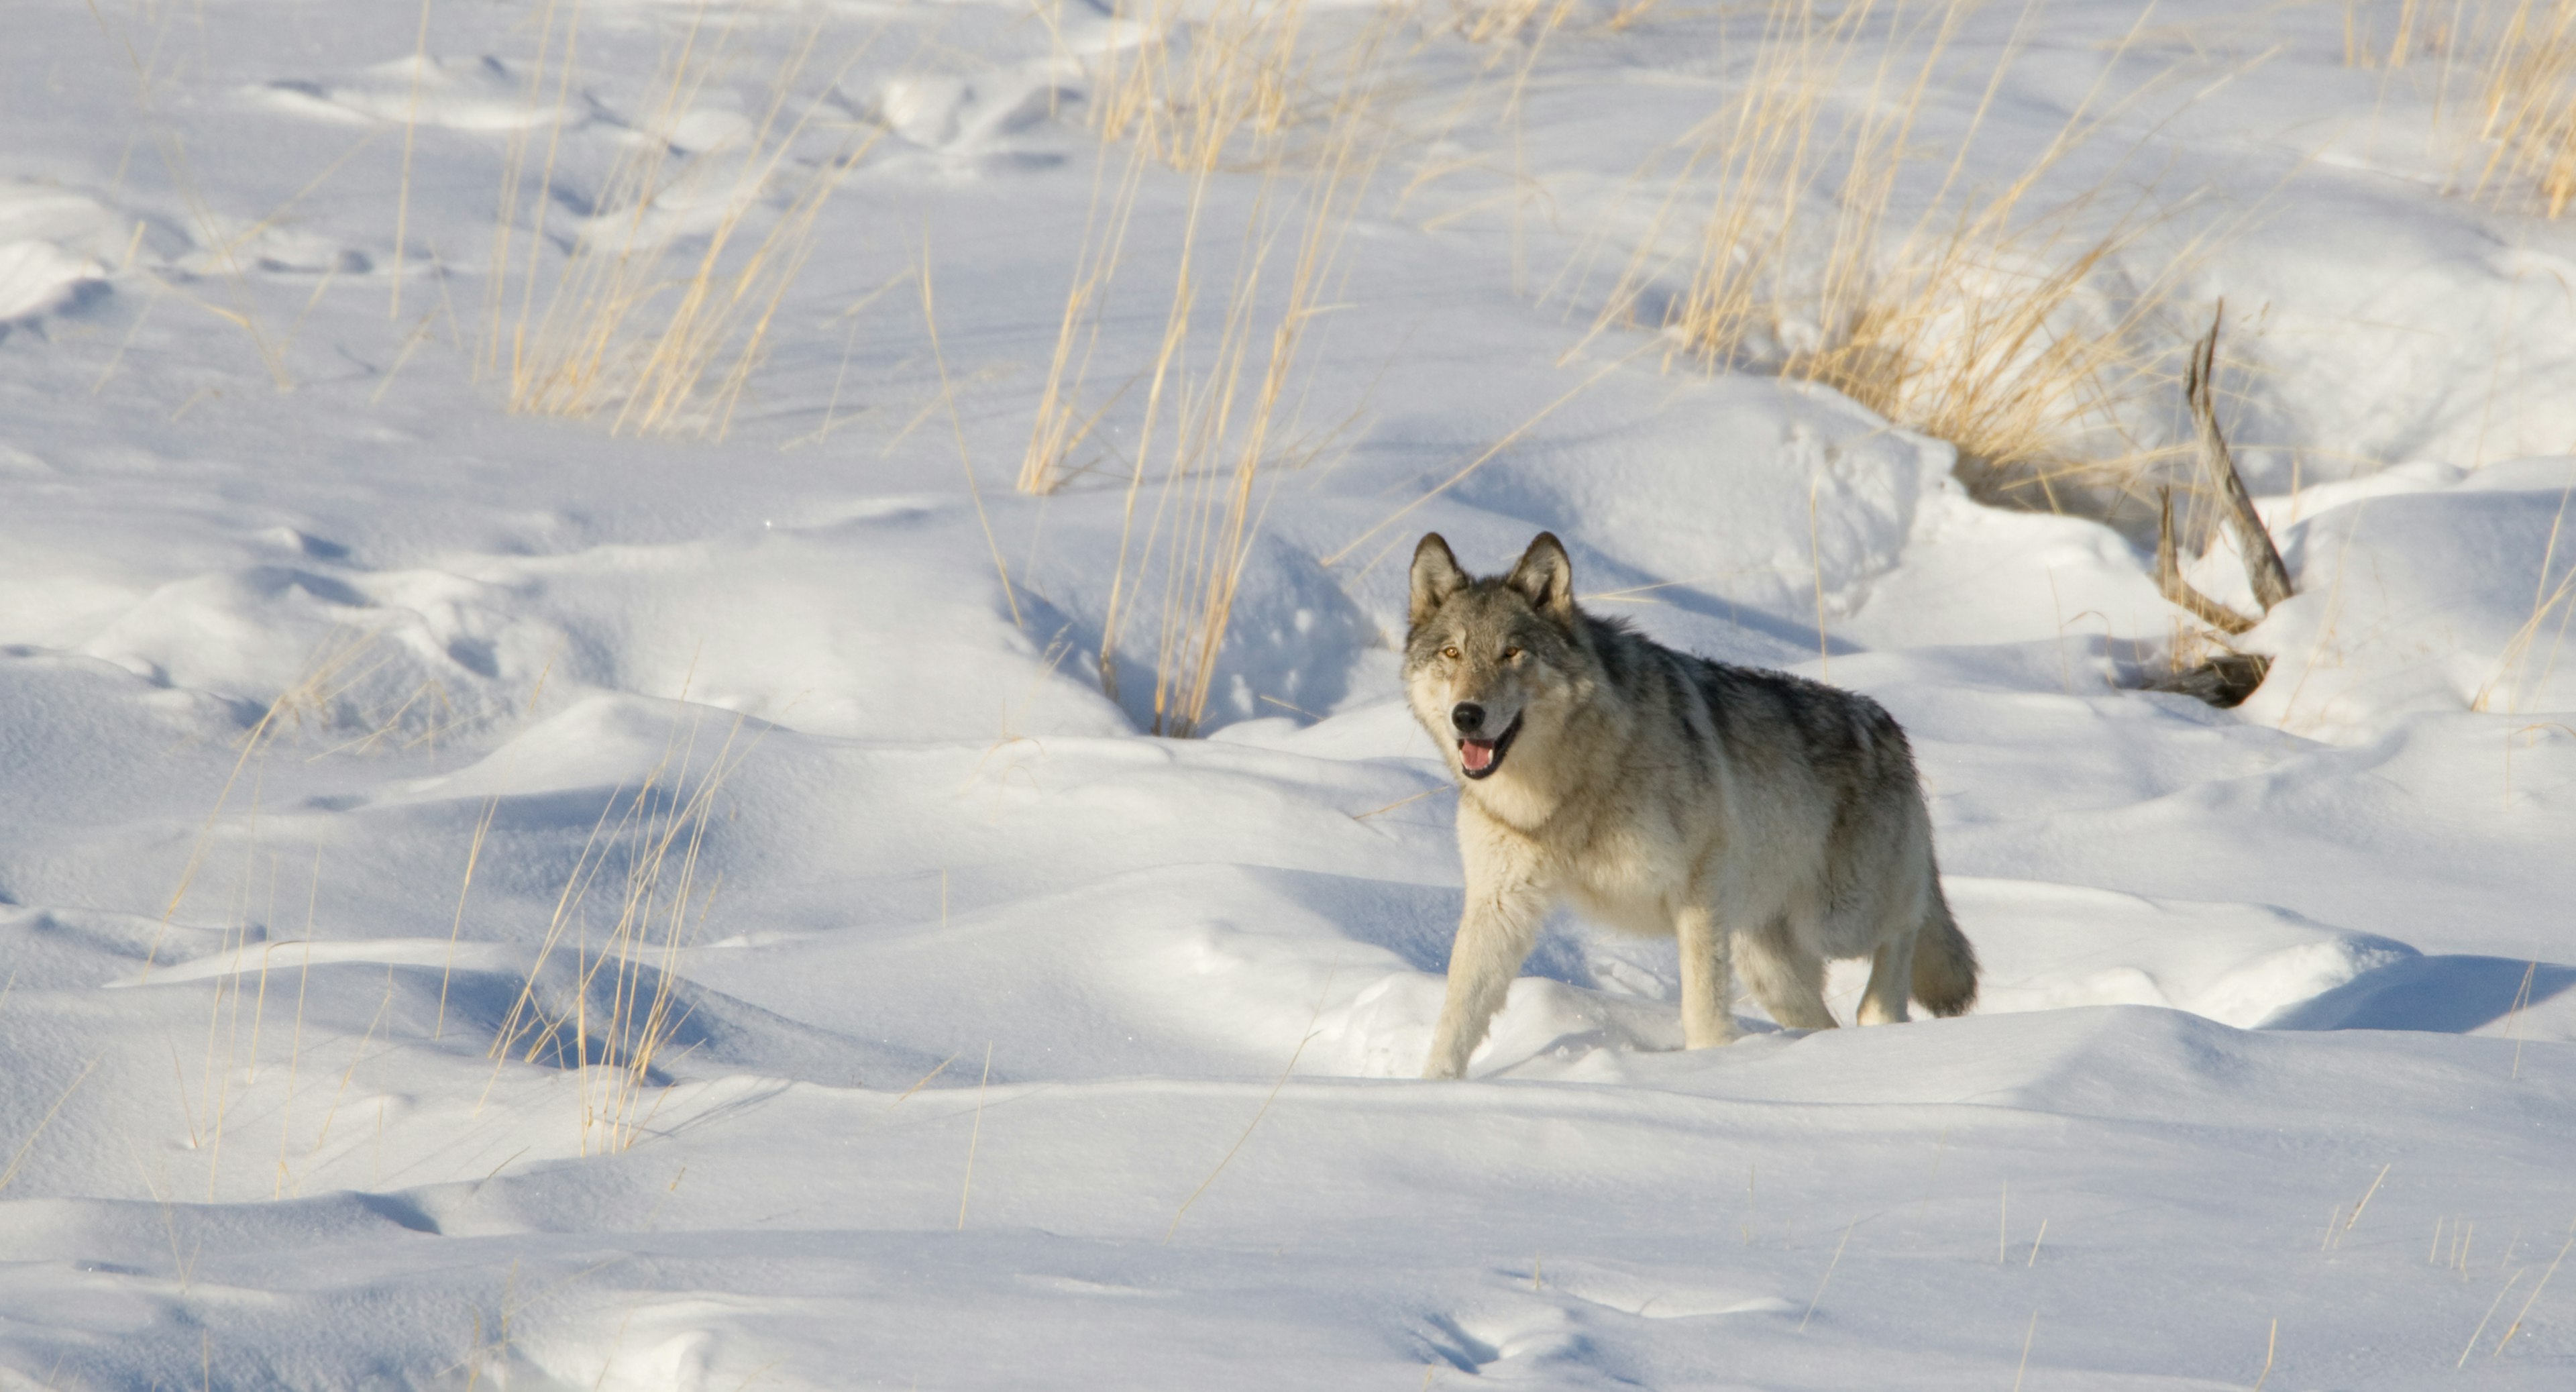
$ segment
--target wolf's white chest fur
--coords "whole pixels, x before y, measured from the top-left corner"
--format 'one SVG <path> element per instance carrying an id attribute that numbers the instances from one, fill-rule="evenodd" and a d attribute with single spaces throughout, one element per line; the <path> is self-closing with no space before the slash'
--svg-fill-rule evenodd
<path id="1" fill-rule="evenodd" d="M 1652 827 L 1627 819 L 1603 829 L 1580 850 L 1565 856 L 1555 875 L 1560 895 L 1588 917 L 1617 930 L 1649 936 L 1672 936 L 1678 908 L 1693 897 L 1692 857 L 1669 828 Z"/>
<path id="2" fill-rule="evenodd" d="M 1529 820 L 1543 826 L 1548 819 L 1524 790 L 1508 782 L 1508 769 L 1496 788 L 1478 787 L 1462 807 L 1462 847 L 1470 838 L 1487 843 L 1480 849 L 1504 862 L 1516 865 L 1542 892 L 1569 905 L 1607 928 L 1649 936 L 1671 936 L 1678 907 L 1694 898 L 1697 860 L 1678 827 L 1614 810 L 1596 820 L 1585 835 L 1569 841 L 1523 831 L 1496 812 L 1539 813 Z"/>

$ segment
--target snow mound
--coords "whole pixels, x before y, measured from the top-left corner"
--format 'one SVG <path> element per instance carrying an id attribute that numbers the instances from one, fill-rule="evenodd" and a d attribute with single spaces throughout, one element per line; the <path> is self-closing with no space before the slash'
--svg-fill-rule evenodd
<path id="1" fill-rule="evenodd" d="M 528 78 L 497 57 L 447 58 L 432 56 L 421 59 L 407 57 L 374 64 L 346 78 L 333 80 L 279 79 L 257 89 L 264 101 L 280 110 L 344 121 L 364 120 L 438 127 L 466 132 L 507 133 L 551 125 L 572 113 L 552 99 L 551 83 L 532 88 Z"/>
<path id="2" fill-rule="evenodd" d="M 2284 527 L 2276 520 L 2289 508 L 2275 501 L 2274 524 L 2298 591 L 2244 639 L 2247 647 L 2274 657 L 2272 673 L 2243 709 L 2248 716 L 2319 738 L 2349 743 L 2379 735 L 2405 715 L 2429 711 L 2487 711 L 2544 723 L 2549 714 L 2576 711 L 2576 655 L 2565 648 L 2570 617 L 2576 613 L 2576 520 L 2569 517 L 2576 458 L 2558 457 L 2491 465 L 2479 471 L 2429 470 L 2347 486 Z"/>
<path id="3" fill-rule="evenodd" d="M 2388 939 L 2338 930 L 2272 906 L 2164 901 L 2077 886 L 1955 877 L 1944 882 L 1955 913 L 1970 932 L 1986 972 L 1979 1009 L 1985 1013 L 2008 1013 L 2089 1005 L 2154 1005 L 2180 1009 L 2240 1028 L 2255 1028 L 2368 972 L 2417 956 L 2415 949 Z"/>
<path id="4" fill-rule="evenodd" d="M 102 203 L 71 190 L 17 180 L 0 180 L 0 330 L 59 310 L 106 286 L 107 265 L 124 250 L 118 217 Z"/>
<path id="5" fill-rule="evenodd" d="M 1859 607 L 1871 580 L 1897 563 L 1931 499 L 1961 490 L 1950 474 L 1956 455 L 1947 445 L 1897 429 L 1834 392 L 1797 388 L 1764 378 L 1722 377 L 1708 380 L 1644 381 L 1614 389 L 1631 411 L 1616 436 L 1571 438 L 1497 458 L 1458 487 L 1461 501 L 1514 517 L 1558 519 L 1589 548 L 1664 585 L 1681 584 L 1742 608 L 1804 620 L 1811 638 L 1819 604 L 1834 617 Z M 1581 577 L 1577 588 L 1596 594 L 1621 588 Z"/>

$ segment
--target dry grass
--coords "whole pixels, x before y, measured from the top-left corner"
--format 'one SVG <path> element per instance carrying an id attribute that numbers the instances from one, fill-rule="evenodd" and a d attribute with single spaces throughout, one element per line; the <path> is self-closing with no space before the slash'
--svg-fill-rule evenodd
<path id="1" fill-rule="evenodd" d="M 5 1168 L 0 1168 L 0 1192 L 4 1192 L 14 1181 L 38 1142 L 70 1099 L 95 1070 L 100 1058 L 94 1056 L 70 1081 L 29 1131 L 26 1137 L 17 1148 Z"/>
<path id="2" fill-rule="evenodd" d="M 2503 647 L 2496 666 L 2471 700 L 2471 710 L 2486 711 L 2500 704 L 2505 714 L 2520 713 L 2526 700 L 2544 690 L 2560 657 L 2571 621 L 2576 619 L 2576 565 L 2562 559 L 2570 500 L 2576 498 L 2576 482 L 2563 491 L 2540 563 L 2530 614 Z"/>
<path id="3" fill-rule="evenodd" d="M 1104 152 L 1088 227 L 1017 485 L 1024 493 L 1053 493 L 1081 471 L 1070 462 L 1109 409 L 1129 400 L 1138 417 L 1128 466 L 1122 539 L 1104 620 L 1098 671 L 1105 691 L 1119 695 L 1118 657 L 1141 608 L 1154 603 L 1152 729 L 1187 737 L 1204 723 L 1227 626 L 1267 493 L 1261 480 L 1290 454 L 1311 332 L 1327 306 L 1344 232 L 1384 153 L 1388 133 L 1376 117 L 1391 18 L 1381 17 L 1354 42 L 1326 55 L 1301 50 L 1302 10 L 1293 4 L 1270 10 L 1226 5 L 1178 57 L 1159 44 L 1139 48 L 1101 78 L 1102 134 L 1129 140 L 1123 158 Z M 1090 389 L 1109 295 L 1150 170 L 1160 164 L 1185 175 L 1171 288 L 1155 353 L 1095 402 Z M 1207 293 L 1223 285 L 1212 315 Z"/>
<path id="4" fill-rule="evenodd" d="M 1855 1218 L 1848 1226 L 1839 1242 L 1797 1327 L 1798 1332 L 1803 1333 L 1838 1267 L 1839 1261 L 1859 1220 Z"/>
<path id="5" fill-rule="evenodd" d="M 679 154 L 683 122 L 699 111 L 701 99 L 742 57 L 734 24 L 711 22 L 702 8 L 660 66 L 652 101 L 568 254 L 548 266 L 542 226 L 561 152 L 561 124 L 547 124 L 541 157 L 530 134 L 514 138 L 504 169 L 491 252 L 479 373 L 502 380 L 513 412 L 586 418 L 607 415 L 613 431 L 722 437 L 769 342 L 775 312 L 810 256 L 821 210 L 880 130 L 827 119 L 826 97 L 866 50 L 864 42 L 834 72 L 811 81 L 823 29 L 810 27 L 770 71 L 768 97 L 745 131 L 693 156 Z M 547 4 L 528 81 L 528 106 L 566 102 L 579 49 L 580 7 Z"/>
<path id="6" fill-rule="evenodd" d="M 1958 445 L 1973 480 L 2034 491 L 2053 506 L 2066 484 L 2130 491 L 2152 457 L 2125 428 L 2132 406 L 2169 381 L 2174 342 L 2161 313 L 2173 294 L 2173 268 L 2142 285 L 2109 289 L 2110 273 L 2165 218 L 2144 192 L 2119 193 L 2104 174 L 2071 198 L 2041 192 L 2106 124 L 2158 88 L 2151 82 L 2107 107 L 2097 85 L 2045 147 L 2002 184 L 1973 184 L 1964 173 L 1986 115 L 2022 47 L 2018 32 L 2005 46 L 1959 132 L 1918 133 L 1933 93 L 1954 85 L 1950 49 L 1973 8 L 1963 0 L 1858 4 L 1829 11 L 1807 0 L 1773 0 L 1739 88 L 1679 146 L 1680 162 L 1643 241 L 1620 272 L 1597 325 L 1658 323 L 1672 348 L 1711 369 L 1754 369 L 1829 385 L 1899 423 Z M 1920 159 L 1934 139 L 1952 151 L 1945 167 Z M 2189 246 L 2166 256 L 2174 269 L 2192 260 Z"/>
<path id="7" fill-rule="evenodd" d="M 2576 0 L 2398 0 L 2393 14 L 2345 0 L 2343 61 L 2349 66 L 2393 73 L 2423 60 L 2438 60 L 2438 72 L 2421 80 L 2433 96 L 2435 123 L 2448 124 L 2463 105 L 2476 122 L 2476 138 L 2485 153 L 2458 177 L 2471 196 L 2528 209 L 2555 220 L 2576 200 Z"/>
<path id="8" fill-rule="evenodd" d="M 2463 5 L 2432 0 L 2398 0 L 2393 16 L 2375 12 L 2362 0 L 2345 0 L 2343 11 L 2343 62 L 2350 67 L 2374 70 L 2395 70 L 2420 57 L 2454 53 L 2466 18 L 2474 20 Z"/>
<path id="9" fill-rule="evenodd" d="M 1195 300 L 1191 268 L 1200 250 L 1202 222 L 1219 170 L 1232 169 L 1275 178 L 1289 154 L 1285 138 L 1296 94 L 1310 86 L 1316 58 L 1299 47 L 1306 30 L 1302 0 L 1276 5 L 1227 0 L 1197 22 L 1182 24 L 1179 0 L 1145 0 L 1141 6 L 1120 6 L 1114 13 L 1152 38 L 1098 55 L 1092 77 L 1093 127 L 1106 146 L 1125 142 L 1123 159 L 1104 154 L 1096 169 L 1085 237 L 1017 484 L 1023 493 L 1050 494 L 1065 483 L 1069 461 L 1125 389 L 1088 408 L 1083 404 L 1105 310 L 1149 169 L 1165 166 L 1191 178 L 1174 304 L 1184 330 L 1187 312 L 1177 307 Z M 1169 362 L 1157 361 L 1156 382 Z"/>
<path id="10" fill-rule="evenodd" d="M 403 652 L 369 629 L 332 629 L 314 647 L 297 678 L 280 692 L 240 740 L 240 751 L 194 838 L 144 954 L 141 980 L 151 980 L 168 934 L 186 904 L 222 924 L 214 953 L 233 967 L 211 975 L 204 1044 L 194 1099 L 174 1040 L 171 1048 L 190 1149 L 205 1155 L 207 1199 L 217 1199 L 232 1116 L 259 1088 L 271 969 L 296 971 L 296 1007 L 282 1100 L 278 1105 L 278 1158 L 270 1195 L 288 1194 L 297 1179 L 291 1159 L 296 1079 L 304 1054 L 304 988 L 309 980 L 322 859 L 316 847 L 301 944 L 266 941 L 263 926 L 280 924 L 281 855 L 263 842 L 263 788 L 270 758 L 296 735 L 349 735 L 307 755 L 307 762 L 394 745 L 412 748 L 434 741 L 464 720 L 434 680 L 409 689 L 389 674 Z M 319 1133 L 304 1157 L 308 1170 L 321 1154 L 347 1085 L 374 1038 L 373 1022 L 355 1049 Z M 213 856 L 227 839 L 238 854 L 226 888 L 209 890 L 209 879 L 226 879 Z M 300 962 L 278 962 L 278 950 L 301 945 Z M 386 977 L 386 1003 L 392 1003 L 392 977 Z"/>
<path id="11" fill-rule="evenodd" d="M 258 1096 L 271 974 L 295 973 L 295 1004 L 278 1116 L 279 1136 L 270 1196 L 294 1193 L 320 1160 L 355 1070 L 367 1057 L 393 998 L 391 970 L 376 1018 L 357 1041 L 318 1131 L 303 1149 L 301 1175 L 295 1164 L 299 1073 L 306 1056 L 305 1009 L 316 932 L 322 849 L 314 847 L 301 940 L 278 943 L 268 937 L 282 921 L 280 891 L 292 895 L 277 846 L 263 843 L 263 789 L 270 760 L 300 736 L 318 748 L 302 757 L 308 763 L 335 755 L 431 745 L 477 715 L 458 711 L 435 680 L 412 684 L 398 674 L 403 648 L 381 631 L 337 627 L 318 640 L 301 671 L 239 740 L 236 761 L 199 826 L 145 954 L 140 978 L 150 980 L 171 928 L 186 905 L 222 924 L 214 953 L 232 966 L 212 976 L 199 1076 L 192 1089 L 173 1041 L 172 1058 L 190 1149 L 204 1154 L 207 1198 L 217 1198 L 226 1140 L 238 1109 Z M 488 803 L 476 828 L 466 879 L 489 831 L 493 807 Z M 214 853 L 228 840 L 239 856 L 227 876 Z M 440 1006 L 443 1022 L 447 986 L 442 979 Z"/>
<path id="12" fill-rule="evenodd" d="M 288 733 L 310 723 L 337 730 L 364 721 L 381 736 L 414 702 L 388 716 L 365 699 L 367 684 L 395 656 L 375 633 L 335 632 L 317 647 L 304 672 L 243 739 L 240 757 L 197 838 L 164 914 L 164 932 L 184 902 L 213 894 L 206 881 L 223 878 L 219 955 L 230 965 L 213 974 L 198 1076 L 190 1080 L 174 1040 L 172 1054 L 190 1150 L 203 1156 L 207 1199 L 221 1198 L 227 1140 L 242 1129 L 243 1104 L 276 1097 L 278 1138 L 269 1195 L 287 1197 L 332 1158 L 331 1138 L 360 1066 L 396 1046 L 391 1019 L 398 988 L 390 965 L 375 1014 L 359 1037 L 317 1045 L 306 1038 L 306 997 L 314 966 L 321 856 L 314 850 L 301 941 L 262 941 L 293 889 L 276 849 L 264 843 L 260 773 Z M 612 797 L 575 864 L 527 979 L 494 1037 L 493 1054 L 567 1067 L 576 1089 L 582 1153 L 623 1150 L 639 1139 L 663 1093 L 658 1068 L 688 1021 L 676 961 L 704 924 L 721 883 L 700 862 L 722 788 L 757 743 L 737 718 L 718 740 L 692 716 L 676 718 L 663 756 L 635 788 Z M 485 855 L 499 800 L 486 800 L 474 824 L 439 988 L 437 1034 L 448 1018 L 450 978 L 477 864 Z M 301 1076 L 325 1047 L 348 1057 L 317 1090 Z M 282 1090 L 261 1078 L 280 1036 L 287 1044 Z M 262 1048 L 273 970 L 283 1019 Z M 218 827 L 230 830 L 229 874 L 215 874 Z M 603 890 L 615 908 L 603 935 L 592 932 Z M 286 973 L 294 973 L 292 1023 L 283 1020 Z M 379 1097 L 375 1118 L 381 1180 L 384 1109 Z M 157 933 L 143 973 L 162 944 Z"/>
<path id="13" fill-rule="evenodd" d="M 2482 68 L 2480 136 L 2492 146 L 2474 186 L 2480 193 L 2528 189 L 2536 194 L 2538 211 L 2554 220 L 2576 199 L 2576 0 L 2515 0 L 2490 20 Z"/>
<path id="14" fill-rule="evenodd" d="M 423 82 L 429 66 L 428 39 L 434 0 L 422 0 L 415 51 L 412 61 L 404 127 L 404 138 L 392 253 L 388 314 L 388 320 L 400 320 L 414 156 L 417 138 L 418 112 Z"/>
<path id="15" fill-rule="evenodd" d="M 1144 42 L 1103 51 L 1092 76 L 1093 121 L 1103 142 L 1129 142 L 1141 156 L 1187 174 L 1219 168 L 1240 140 L 1259 142 L 1275 136 L 1295 118 L 1312 58 L 1302 45 L 1307 17 L 1303 0 L 1221 0 L 1202 10 L 1178 0 L 1130 0 L 1114 7 L 1113 16 L 1148 36 Z"/>
<path id="16" fill-rule="evenodd" d="M 490 1045 L 492 1057 L 577 1069 L 581 1154 L 624 1150 L 641 1137 L 660 1095 L 655 1068 L 687 1021 L 688 1009 L 678 993 L 678 960 L 707 918 L 722 878 L 705 874 L 700 861 L 721 789 L 758 741 L 744 742 L 739 718 L 711 753 L 699 749 L 700 727 L 675 723 L 663 756 L 631 793 L 622 791 L 606 805 L 563 890 L 524 986 Z M 600 942 L 591 939 L 592 898 L 614 871 L 613 916 Z M 575 961 L 568 989 L 551 995 L 544 989 L 546 967 L 569 946 Z"/>
<path id="17" fill-rule="evenodd" d="M 290 731 L 354 717 L 370 731 L 354 743 L 368 747 L 397 733 L 433 687 L 425 685 L 387 714 L 363 699 L 365 688 L 397 655 L 381 646 L 381 632 L 334 628 L 317 643 L 298 678 L 275 698 L 241 740 L 236 762 L 194 837 L 174 890 L 166 902 L 140 972 L 148 982 L 166 933 L 189 897 L 216 846 L 219 830 L 245 772 L 252 772 L 252 814 L 255 826 L 258 768 Z M 432 728 L 432 735 L 447 728 L 444 724 Z M 434 697 L 443 706 L 443 692 Z"/>

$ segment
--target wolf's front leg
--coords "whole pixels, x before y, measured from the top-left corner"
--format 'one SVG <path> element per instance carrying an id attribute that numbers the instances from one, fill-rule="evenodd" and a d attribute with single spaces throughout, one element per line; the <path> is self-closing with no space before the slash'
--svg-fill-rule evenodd
<path id="1" fill-rule="evenodd" d="M 1737 1034 L 1731 1007 L 1733 992 L 1730 937 L 1714 912 L 1701 904 L 1683 908 L 1676 918 L 1681 977 L 1681 1000 L 1686 1048 L 1695 1049 L 1730 1044 Z"/>
<path id="2" fill-rule="evenodd" d="M 1476 883 L 1472 858 L 1468 899 L 1454 943 L 1447 978 L 1446 996 L 1422 1076 L 1432 1079 L 1462 1078 L 1470 1056 L 1486 1037 L 1492 1017 L 1502 1005 L 1544 917 L 1547 899 L 1539 889 L 1523 880 L 1499 888 Z"/>

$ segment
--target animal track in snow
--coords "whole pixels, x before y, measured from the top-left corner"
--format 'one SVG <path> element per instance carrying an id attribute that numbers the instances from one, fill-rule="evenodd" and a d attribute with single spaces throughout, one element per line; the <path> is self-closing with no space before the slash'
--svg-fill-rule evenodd
<path id="1" fill-rule="evenodd" d="M 875 103 L 875 114 L 895 136 L 921 149 L 954 154 L 990 153 L 1008 136 L 1044 120 L 1063 102 L 1076 97 L 1061 85 L 1052 63 L 1042 62 L 988 72 L 971 78 L 938 74 L 902 74 L 886 82 Z"/>
<path id="2" fill-rule="evenodd" d="M 111 266 L 147 233 L 100 201 L 62 187 L 21 181 L 0 181 L 0 335 L 12 324 L 28 322 L 67 307 L 105 289 Z"/>
<path id="3" fill-rule="evenodd" d="M 1543 1286 L 1593 1305 L 1644 1318 L 1663 1319 L 1793 1311 L 1798 1307 L 1785 1298 L 1732 1287 L 1714 1287 L 1576 1263 L 1560 1265 L 1542 1262 L 1536 1274 Z"/>
<path id="4" fill-rule="evenodd" d="M 902 145 L 949 163 L 987 161 L 999 164 L 1051 164 L 1061 157 L 1057 151 L 1030 148 L 1021 137 L 1087 99 L 1092 58 L 1163 41 L 1155 31 L 1131 21 L 1086 15 L 1064 21 L 1058 52 L 967 74 L 906 72 L 885 80 L 872 96 L 851 103 L 859 115 L 883 125 Z"/>
<path id="5" fill-rule="evenodd" d="M 210 215 L 194 236 L 173 219 L 113 204 L 75 189 L 28 181 L 0 180 L 0 333 L 74 310 L 110 292 L 116 280 L 136 268 L 173 271 L 183 276 L 231 276 L 247 270 L 295 273 L 365 274 L 374 266 L 365 253 L 305 229 L 270 218 L 258 221 Z"/>

